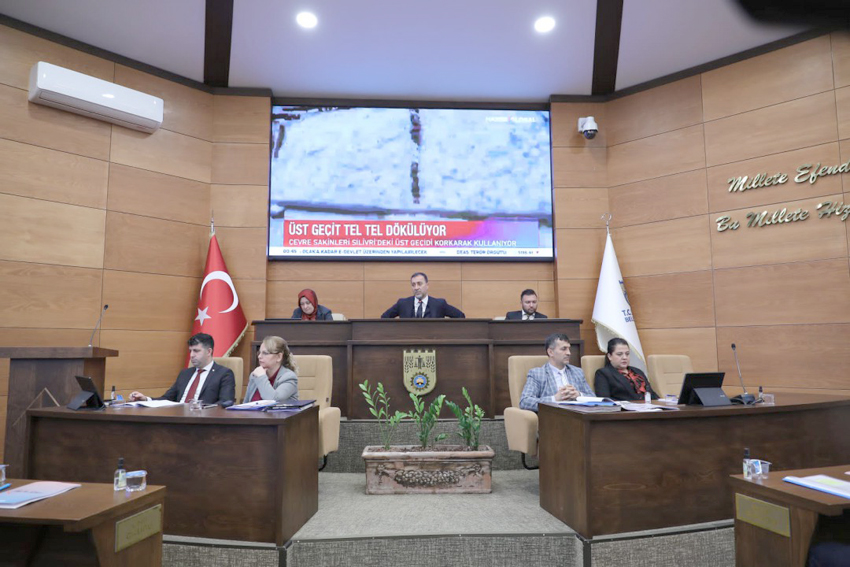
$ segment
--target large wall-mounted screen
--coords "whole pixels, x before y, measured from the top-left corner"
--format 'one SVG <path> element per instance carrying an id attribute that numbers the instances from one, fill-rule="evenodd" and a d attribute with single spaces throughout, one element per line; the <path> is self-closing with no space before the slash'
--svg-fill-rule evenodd
<path id="1" fill-rule="evenodd" d="M 521 110 L 273 106 L 268 255 L 272 258 L 331 259 L 553 259 L 553 242 L 550 119 L 547 110 Z"/>

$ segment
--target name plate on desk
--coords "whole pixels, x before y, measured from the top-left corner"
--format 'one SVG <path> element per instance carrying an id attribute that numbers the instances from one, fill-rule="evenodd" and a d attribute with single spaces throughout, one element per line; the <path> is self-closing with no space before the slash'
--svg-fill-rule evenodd
<path id="1" fill-rule="evenodd" d="M 790 516 L 788 508 L 744 495 L 736 493 L 736 519 L 770 531 L 785 537 L 790 537 Z"/>
<path id="2" fill-rule="evenodd" d="M 118 552 L 162 531 L 162 505 L 157 505 L 143 511 L 123 519 L 116 522 L 115 527 L 115 552 Z"/>

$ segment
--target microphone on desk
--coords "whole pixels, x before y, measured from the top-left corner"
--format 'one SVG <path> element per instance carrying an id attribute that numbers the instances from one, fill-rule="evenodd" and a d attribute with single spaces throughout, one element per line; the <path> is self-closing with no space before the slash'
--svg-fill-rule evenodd
<path id="1" fill-rule="evenodd" d="M 108 304 L 104 304 L 98 320 L 94 328 L 90 338 L 89 347 L 92 347 L 93 339 L 96 332 L 101 324 L 102 318 L 105 312 L 109 308 Z"/>
<path id="2" fill-rule="evenodd" d="M 733 342 L 731 345 L 733 351 L 741 385 L 744 393 L 730 399 L 734 403 L 746 405 L 752 405 L 756 403 L 755 396 L 748 393 L 744 384 L 737 355 L 736 346 Z"/>

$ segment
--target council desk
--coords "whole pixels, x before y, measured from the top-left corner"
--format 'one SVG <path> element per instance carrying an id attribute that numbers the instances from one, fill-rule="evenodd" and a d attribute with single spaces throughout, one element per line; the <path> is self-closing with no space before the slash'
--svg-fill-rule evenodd
<path id="1" fill-rule="evenodd" d="M 146 469 L 149 483 L 167 486 L 164 533 L 176 535 L 274 543 L 282 546 L 318 509 L 318 408 L 314 407 L 298 413 L 270 414 L 262 412 L 227 411 L 218 407 L 194 412 L 184 405 L 161 408 L 108 409 L 101 411 L 73 411 L 62 408 L 28 409 L 28 431 L 25 462 L 27 478 L 75 482 L 111 482 L 119 457 L 124 457 L 128 470 Z"/>
<path id="2" fill-rule="evenodd" d="M 838 465 L 850 461 L 850 397 L 777 393 L 775 406 L 726 406 L 722 407 L 678 406 L 680 411 L 650 412 L 580 413 L 550 404 L 539 405 L 540 506 L 587 538 L 604 535 L 730 519 L 734 514 L 728 476 L 741 471 L 744 448 L 749 447 L 752 457 L 772 462 L 771 471 Z"/>

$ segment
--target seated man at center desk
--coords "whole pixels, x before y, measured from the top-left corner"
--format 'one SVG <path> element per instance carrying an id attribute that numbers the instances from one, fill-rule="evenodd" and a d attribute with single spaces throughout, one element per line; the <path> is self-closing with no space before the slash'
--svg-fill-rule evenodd
<path id="1" fill-rule="evenodd" d="M 428 276 L 420 271 L 412 275 L 410 281 L 414 296 L 400 299 L 391 307 L 382 314 L 380 318 L 442 318 L 446 317 L 455 318 L 465 318 L 464 312 L 448 304 L 446 300 L 428 296 Z"/>
<path id="2" fill-rule="evenodd" d="M 168 389 L 164 395 L 156 399 L 176 402 L 187 403 L 194 399 L 199 399 L 205 404 L 218 404 L 225 407 L 233 404 L 235 397 L 235 379 L 232 370 L 213 362 L 214 339 L 210 334 L 198 333 L 188 340 L 190 363 L 190 368 L 181 370 L 174 384 Z M 149 397 L 135 390 L 130 396 L 130 401 L 151 401 Z"/>
<path id="3" fill-rule="evenodd" d="M 545 341 L 545 346 L 549 361 L 541 367 L 529 369 L 526 383 L 523 389 L 520 400 L 520 408 L 525 410 L 538 411 L 538 403 L 543 402 L 554 402 L 575 399 L 579 396 L 594 396 L 593 392 L 586 381 L 582 370 L 569 364 L 571 351 L 569 337 L 562 333 L 555 333 L 548 336 Z"/>

